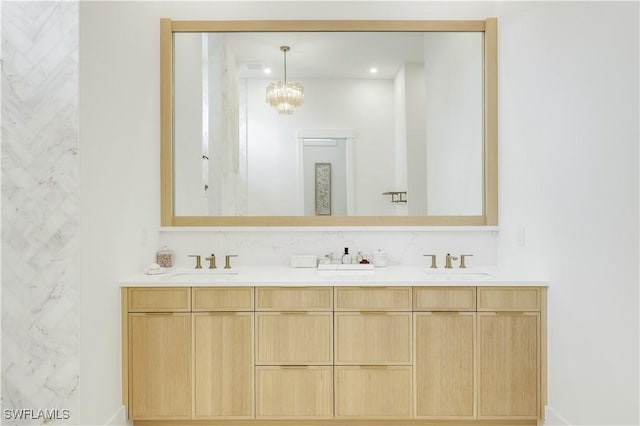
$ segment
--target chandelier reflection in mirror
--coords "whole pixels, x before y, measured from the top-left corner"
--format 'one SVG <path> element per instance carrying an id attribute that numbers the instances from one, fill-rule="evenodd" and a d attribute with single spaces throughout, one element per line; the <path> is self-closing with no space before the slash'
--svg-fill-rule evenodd
<path id="1" fill-rule="evenodd" d="M 281 46 L 280 49 L 284 55 L 284 80 L 269 84 L 266 90 L 266 101 L 281 114 L 285 114 L 289 115 L 293 113 L 296 107 L 300 106 L 303 102 L 304 98 L 304 90 L 302 84 L 287 82 L 286 55 L 290 48 L 289 46 Z"/>

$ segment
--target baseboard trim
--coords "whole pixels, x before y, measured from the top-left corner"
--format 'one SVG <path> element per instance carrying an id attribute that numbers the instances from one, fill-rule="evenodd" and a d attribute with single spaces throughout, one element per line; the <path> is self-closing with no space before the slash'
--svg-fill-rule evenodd
<path id="1" fill-rule="evenodd" d="M 543 426 L 569 426 L 572 424 L 556 412 L 553 408 L 549 406 L 545 406 L 545 418 Z"/>
<path id="2" fill-rule="evenodd" d="M 105 424 L 105 426 L 132 426 L 132 424 L 127 418 L 127 411 L 125 406 L 123 404 Z"/>
<path id="3" fill-rule="evenodd" d="M 134 421 L 134 426 L 535 426 L 538 424 L 537 420 L 421 420 L 410 419 L 406 420 L 383 420 L 337 419 L 313 420 L 270 420 L 253 419 L 249 420 L 138 420 Z"/>

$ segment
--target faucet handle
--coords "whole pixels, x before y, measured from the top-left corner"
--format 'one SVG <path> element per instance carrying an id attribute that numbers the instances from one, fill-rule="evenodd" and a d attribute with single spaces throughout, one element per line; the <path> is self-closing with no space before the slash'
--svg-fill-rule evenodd
<path id="1" fill-rule="evenodd" d="M 423 254 L 423 256 L 427 257 L 431 257 L 431 264 L 430 268 L 437 268 L 436 259 L 436 255 L 430 254 Z"/>
<path id="2" fill-rule="evenodd" d="M 202 269 L 201 262 L 201 256 L 199 255 L 188 255 L 188 257 L 195 257 L 196 259 L 196 264 L 195 269 Z"/>
<path id="3" fill-rule="evenodd" d="M 474 256 L 471 254 L 464 254 L 460 255 L 460 263 L 459 268 L 466 268 L 465 262 L 465 258 L 467 257 Z"/>
<path id="4" fill-rule="evenodd" d="M 212 253 L 210 257 L 206 257 L 205 260 L 209 261 L 209 269 L 217 269 L 216 263 L 216 259 L 215 254 Z"/>
<path id="5" fill-rule="evenodd" d="M 238 257 L 238 255 L 226 255 L 225 258 L 225 264 L 224 269 L 231 269 L 230 260 L 231 257 Z"/>

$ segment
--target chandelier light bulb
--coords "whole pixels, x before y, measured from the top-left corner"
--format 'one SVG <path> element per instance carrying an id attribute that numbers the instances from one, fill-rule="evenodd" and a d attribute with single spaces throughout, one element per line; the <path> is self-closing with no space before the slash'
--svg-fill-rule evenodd
<path id="1" fill-rule="evenodd" d="M 269 84 L 266 90 L 266 101 L 281 114 L 289 115 L 293 113 L 296 107 L 300 106 L 303 102 L 304 98 L 304 90 L 302 85 L 298 83 L 287 82 L 286 57 L 286 53 L 290 50 L 290 46 L 281 46 L 280 49 L 283 53 L 284 57 L 284 81 L 273 82 Z"/>

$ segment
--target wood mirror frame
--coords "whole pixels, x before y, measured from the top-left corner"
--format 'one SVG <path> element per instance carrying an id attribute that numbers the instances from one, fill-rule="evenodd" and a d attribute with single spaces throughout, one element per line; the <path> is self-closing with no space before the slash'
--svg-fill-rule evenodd
<path id="1" fill-rule="evenodd" d="M 486 20 L 458 21 L 381 21 L 357 20 L 341 21 L 319 20 L 283 21 L 176 21 L 161 18 L 160 74 L 161 83 L 161 226 L 219 226 L 223 227 L 244 226 L 496 226 L 498 222 L 498 120 L 497 97 L 497 18 L 487 18 Z M 177 32 L 314 32 L 328 32 L 372 31 L 381 32 L 433 32 L 437 31 L 466 32 L 484 32 L 484 123 L 483 170 L 483 214 L 478 216 L 174 216 L 173 173 L 173 34 Z"/>

